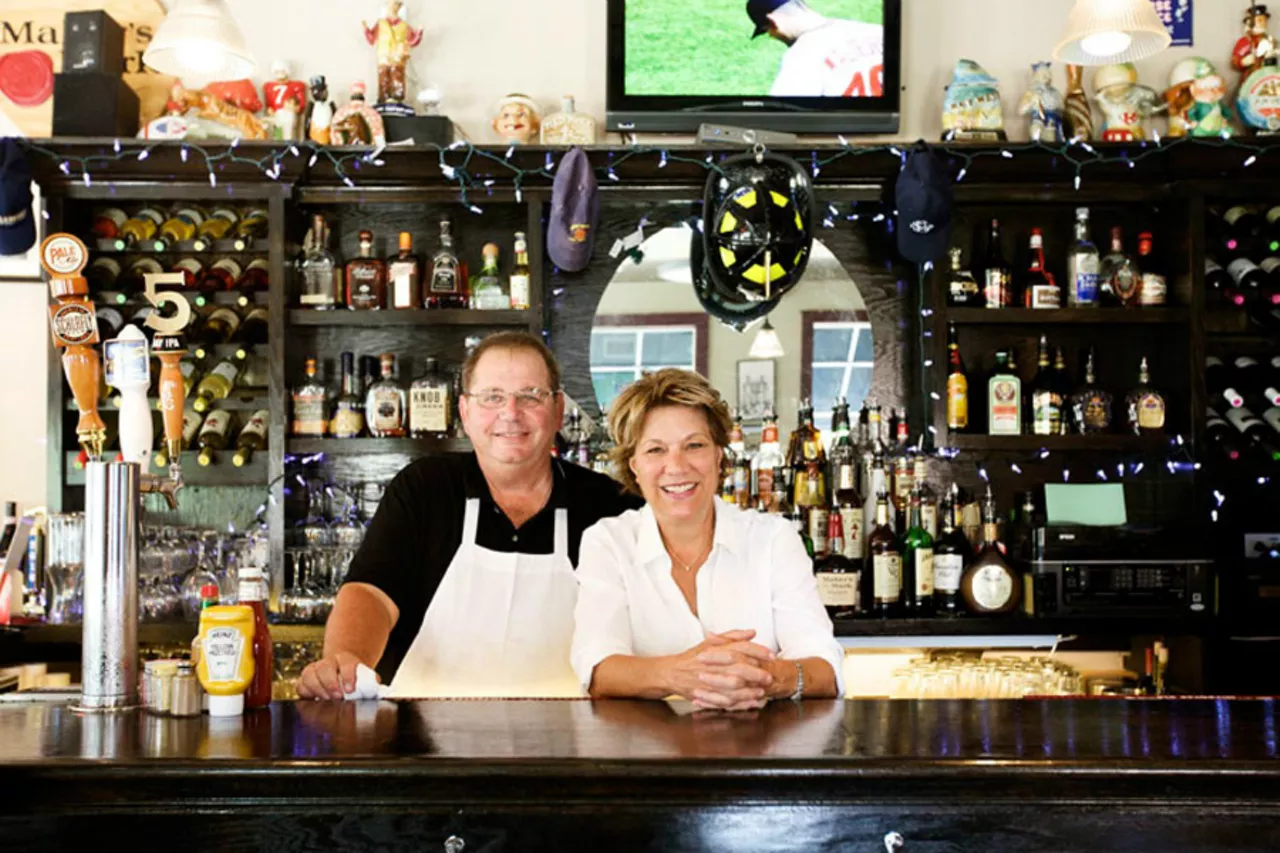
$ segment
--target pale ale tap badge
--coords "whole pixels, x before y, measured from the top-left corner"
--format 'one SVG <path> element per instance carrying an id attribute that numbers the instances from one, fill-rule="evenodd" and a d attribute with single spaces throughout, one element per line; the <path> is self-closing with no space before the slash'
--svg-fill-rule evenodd
<path id="1" fill-rule="evenodd" d="M 45 238 L 40 247 L 40 262 L 48 276 L 51 294 L 57 302 L 49 307 L 53 345 L 64 350 L 62 358 L 65 375 L 74 397 L 79 414 L 76 431 L 79 443 L 91 460 L 101 460 L 104 448 L 107 429 L 98 411 L 98 391 L 103 376 L 100 355 L 94 345 L 99 342 L 95 309 L 88 297 L 88 281 L 80 274 L 87 264 L 88 253 L 84 243 L 75 236 L 64 233 L 55 233 Z"/>

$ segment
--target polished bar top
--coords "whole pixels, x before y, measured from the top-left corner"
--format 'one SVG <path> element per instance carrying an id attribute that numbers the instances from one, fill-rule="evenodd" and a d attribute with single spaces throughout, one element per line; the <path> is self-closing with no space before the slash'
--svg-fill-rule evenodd
<path id="1" fill-rule="evenodd" d="M 1019 798 L 1137 796 L 1238 798 L 1280 803 L 1275 700 L 835 701 L 777 702 L 754 714 L 692 713 L 687 704 L 630 701 L 456 701 L 328 703 L 282 703 L 229 720 L 163 718 L 140 712 L 84 716 L 65 706 L 0 704 L 0 780 L 20 802 L 52 784 L 64 801 L 75 801 L 77 783 L 95 798 L 235 797 L 396 798 L 536 796 L 547 788 L 566 798 L 603 790 L 642 797 L 677 786 L 690 798 L 798 796 L 820 784 L 823 797 L 857 798 L 960 793 L 979 780 L 986 791 Z M 400 779 L 400 785 L 362 786 L 363 778 Z"/>

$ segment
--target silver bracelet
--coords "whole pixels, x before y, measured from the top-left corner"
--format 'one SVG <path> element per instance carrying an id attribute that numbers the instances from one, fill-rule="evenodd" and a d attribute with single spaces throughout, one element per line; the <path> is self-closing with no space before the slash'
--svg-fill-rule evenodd
<path id="1" fill-rule="evenodd" d="M 804 695 L 805 683 L 804 669 L 801 662 L 794 662 L 797 673 L 797 682 L 795 691 L 790 697 L 791 701 L 798 702 L 802 700 Z"/>

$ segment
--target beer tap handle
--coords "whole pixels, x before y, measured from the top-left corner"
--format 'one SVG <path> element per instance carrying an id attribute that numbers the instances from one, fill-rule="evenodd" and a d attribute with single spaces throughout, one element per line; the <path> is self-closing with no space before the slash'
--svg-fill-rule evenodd
<path id="1" fill-rule="evenodd" d="M 152 417 L 146 394 L 150 384 L 150 355 L 147 341 L 142 331 L 132 324 L 124 326 L 117 338 L 104 343 L 107 384 L 120 390 L 119 421 L 119 446 L 124 461 L 138 463 L 143 474 L 148 470 L 154 437 Z"/>
<path id="2" fill-rule="evenodd" d="M 88 252 L 83 242 L 71 234 L 58 233 L 49 235 L 40 245 L 39 258 L 42 266 L 48 275 L 51 294 L 57 302 L 49 307 L 54 346 L 64 349 L 63 368 L 79 412 L 77 439 L 91 460 L 101 459 L 105 444 L 106 429 L 98 410 L 98 392 L 102 376 L 102 367 L 98 352 L 93 345 L 99 341 L 93 303 L 88 298 L 88 282 L 80 273 L 87 263 Z"/>
<path id="3" fill-rule="evenodd" d="M 183 415 L 186 390 L 181 371 L 181 360 L 188 350 L 182 332 L 187 326 L 191 316 L 190 304 L 183 295 L 170 291 L 156 292 L 155 285 L 169 281 L 182 284 L 181 274 L 165 274 L 148 274 L 144 277 L 146 296 L 157 309 L 146 318 L 146 325 L 154 330 L 153 351 L 160 359 L 159 394 L 165 440 L 165 449 L 170 462 L 169 466 L 171 479 L 176 484 L 181 484 L 180 462 L 183 436 Z M 175 307 L 172 315 L 164 316 L 162 309 L 167 303 Z"/>

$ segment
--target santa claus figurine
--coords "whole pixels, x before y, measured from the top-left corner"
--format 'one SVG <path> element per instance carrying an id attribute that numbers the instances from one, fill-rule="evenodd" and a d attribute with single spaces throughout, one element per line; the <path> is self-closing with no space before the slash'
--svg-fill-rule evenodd
<path id="1" fill-rule="evenodd" d="M 1269 14 L 1266 5 L 1253 4 L 1249 7 L 1244 18 L 1245 34 L 1238 40 L 1233 51 L 1232 67 L 1246 77 L 1256 69 L 1265 65 L 1275 65 L 1277 61 L 1277 47 L 1269 33 Z"/>
<path id="2" fill-rule="evenodd" d="M 289 67 L 285 61 L 278 59 L 271 64 L 273 79 L 263 84 L 263 95 L 267 120 L 270 125 L 272 138 L 290 141 L 298 141 L 302 139 L 302 120 L 307 100 L 307 87 L 302 81 L 289 79 Z"/>

